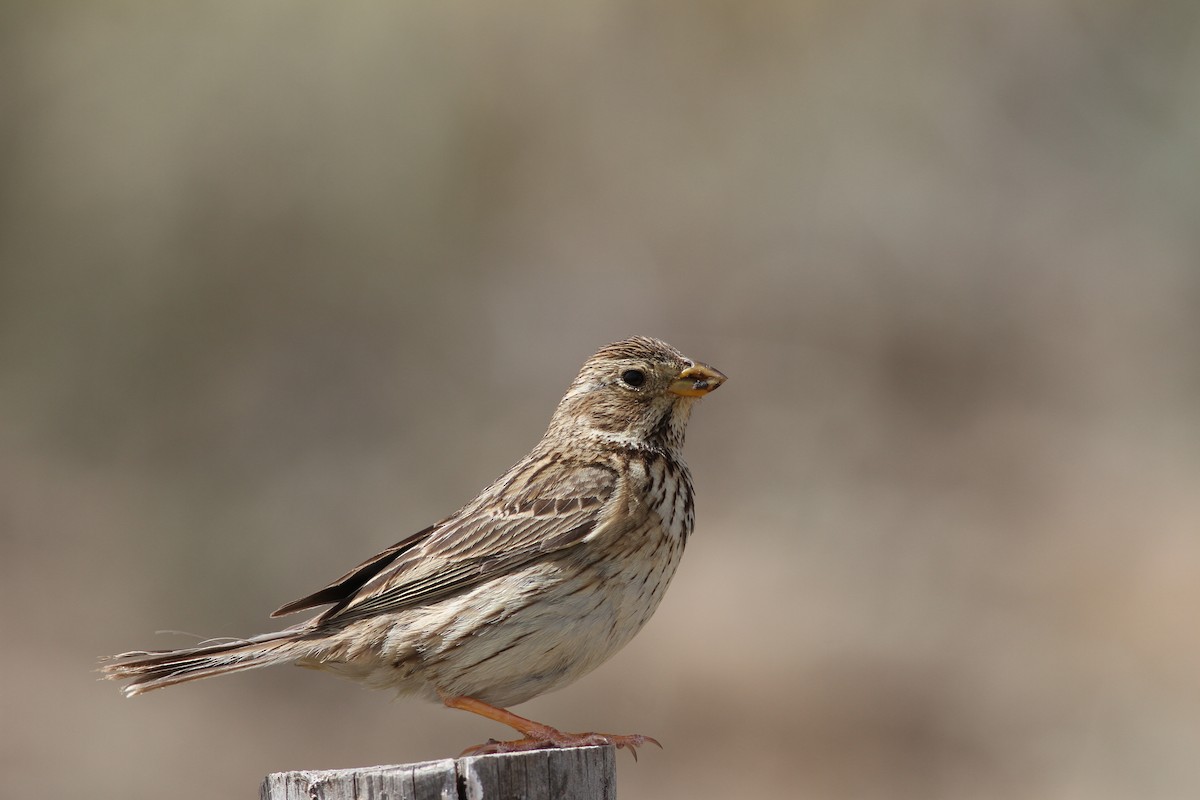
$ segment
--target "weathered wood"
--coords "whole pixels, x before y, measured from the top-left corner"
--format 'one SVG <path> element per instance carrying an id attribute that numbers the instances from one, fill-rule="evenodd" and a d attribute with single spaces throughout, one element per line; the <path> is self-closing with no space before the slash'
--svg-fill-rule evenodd
<path id="1" fill-rule="evenodd" d="M 518 800 L 616 800 L 615 749 L 611 747 L 587 747 L 468 757 L 397 765 L 344 770 L 283 772 L 268 775 L 261 786 L 261 800 Z"/>

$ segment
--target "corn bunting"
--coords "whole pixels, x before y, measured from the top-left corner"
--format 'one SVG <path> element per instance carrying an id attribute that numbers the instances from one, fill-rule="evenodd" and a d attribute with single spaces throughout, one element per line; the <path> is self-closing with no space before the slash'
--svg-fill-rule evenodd
<path id="1" fill-rule="evenodd" d="M 279 608 L 272 617 L 329 605 L 310 620 L 277 632 L 174 651 L 134 651 L 109 658 L 102 671 L 107 679 L 128 680 L 127 697 L 195 679 L 287 662 L 344 676 L 374 687 L 418 694 L 511 726 L 524 736 L 513 742 L 490 741 L 466 752 L 475 753 L 600 744 L 634 748 L 653 739 L 644 736 L 562 732 L 504 709 L 570 683 L 608 659 L 637 633 L 656 609 L 674 573 L 694 523 L 692 479 L 680 453 L 693 403 L 726 381 L 721 371 L 693 361 L 663 341 L 637 336 L 606 346 L 588 359 L 558 405 L 544 436 L 529 454 L 457 512 L 376 555 L 321 590 Z"/>

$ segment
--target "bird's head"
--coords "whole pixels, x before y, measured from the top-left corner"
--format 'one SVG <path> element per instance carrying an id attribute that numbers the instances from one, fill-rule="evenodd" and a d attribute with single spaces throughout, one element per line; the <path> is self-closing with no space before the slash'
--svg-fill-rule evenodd
<path id="1" fill-rule="evenodd" d="M 693 403 L 722 384 L 727 377 L 716 369 L 694 361 L 667 343 L 649 337 L 633 337 L 606 346 L 587 360 L 560 403 L 551 422 L 548 435 L 606 441 L 626 446 L 648 447 L 676 451 L 682 447 L 684 433 Z"/>

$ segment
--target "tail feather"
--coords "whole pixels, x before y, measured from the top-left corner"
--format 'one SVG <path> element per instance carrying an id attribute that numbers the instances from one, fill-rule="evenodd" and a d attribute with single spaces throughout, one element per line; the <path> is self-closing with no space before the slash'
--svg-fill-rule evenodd
<path id="1" fill-rule="evenodd" d="M 126 697 L 133 697 L 152 690 L 203 678 L 294 661 L 298 654 L 296 646 L 300 633 L 294 630 L 285 630 L 244 639 L 171 651 L 133 651 L 116 655 L 106 659 L 101 671 L 106 679 L 131 681 L 121 689 Z"/>

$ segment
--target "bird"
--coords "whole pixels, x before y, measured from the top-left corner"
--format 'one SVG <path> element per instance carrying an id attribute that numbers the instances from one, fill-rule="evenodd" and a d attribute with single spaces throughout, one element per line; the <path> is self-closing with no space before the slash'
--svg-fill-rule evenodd
<path id="1" fill-rule="evenodd" d="M 278 608 L 271 617 L 325 608 L 304 623 L 249 638 L 215 641 L 184 649 L 128 652 L 102 659 L 102 677 L 123 682 L 126 697 L 198 679 L 285 663 L 319 670 L 403 695 L 416 695 L 502 723 L 522 734 L 517 740 L 488 742 L 465 750 L 465 755 L 593 745 L 627 748 L 636 756 L 638 747 L 658 740 L 641 734 L 569 733 L 515 714 L 507 708 L 569 684 L 597 667 L 629 642 L 655 612 L 676 570 L 694 524 L 694 484 L 682 454 L 686 427 L 695 403 L 724 383 L 727 376 L 658 339 L 638 335 L 602 347 L 585 362 L 557 406 L 544 435 L 531 452 L 453 514 L 381 551 L 322 589 Z"/>

